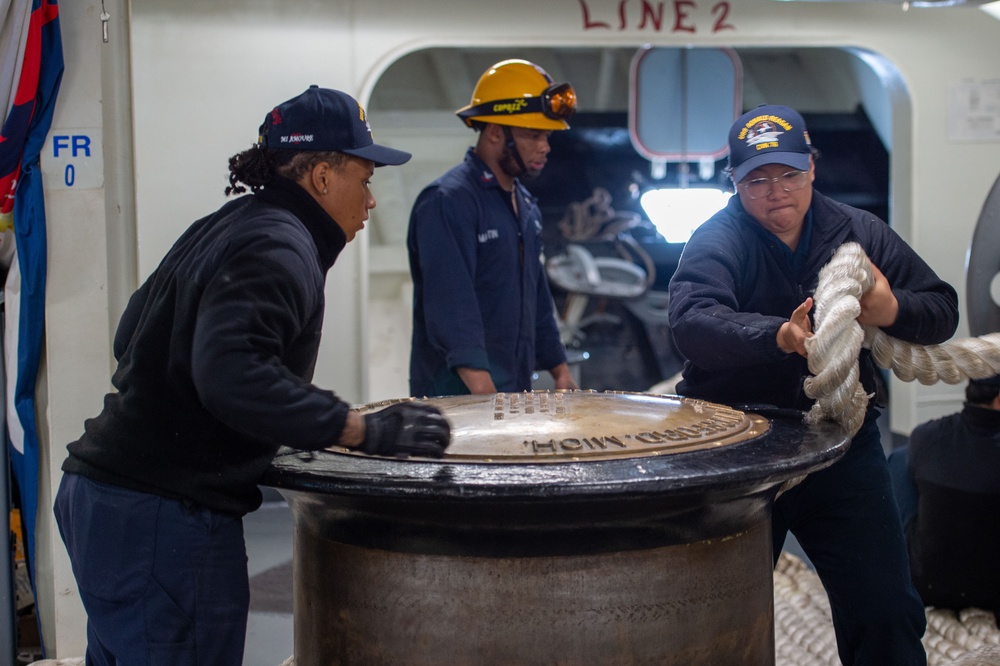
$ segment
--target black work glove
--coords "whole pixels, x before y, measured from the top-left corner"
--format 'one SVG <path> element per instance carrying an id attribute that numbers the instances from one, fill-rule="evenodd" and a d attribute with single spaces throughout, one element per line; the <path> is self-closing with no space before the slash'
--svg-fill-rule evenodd
<path id="1" fill-rule="evenodd" d="M 391 405 L 379 411 L 365 415 L 366 436 L 358 448 L 362 452 L 375 455 L 405 457 L 409 455 L 440 458 L 450 442 L 450 425 L 438 409 L 432 406 L 408 402 L 403 402 Z"/>

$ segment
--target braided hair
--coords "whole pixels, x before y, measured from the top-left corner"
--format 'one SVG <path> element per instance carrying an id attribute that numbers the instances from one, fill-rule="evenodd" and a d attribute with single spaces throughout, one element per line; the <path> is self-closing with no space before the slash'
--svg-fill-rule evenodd
<path id="1" fill-rule="evenodd" d="M 246 193 L 248 186 L 250 191 L 255 193 L 266 186 L 277 176 L 297 181 L 317 164 L 326 161 L 335 170 L 339 170 L 346 162 L 349 156 L 343 153 L 331 151 L 299 151 L 284 149 L 269 149 L 255 143 L 252 147 L 229 158 L 229 185 L 225 190 L 225 195 Z"/>

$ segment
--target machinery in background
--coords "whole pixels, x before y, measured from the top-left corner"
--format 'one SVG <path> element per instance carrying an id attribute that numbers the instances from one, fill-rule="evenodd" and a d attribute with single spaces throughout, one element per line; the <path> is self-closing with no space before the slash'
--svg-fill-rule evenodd
<path id="1" fill-rule="evenodd" d="M 616 211 L 611 205 L 611 194 L 598 186 L 586 200 L 570 204 L 558 226 L 566 243 L 561 252 L 548 258 L 546 268 L 560 314 L 560 332 L 571 359 L 584 357 L 579 373 L 581 387 L 599 390 L 645 390 L 679 371 L 684 360 L 674 346 L 667 318 L 667 281 L 657 279 L 657 275 L 671 276 L 676 266 L 676 256 L 662 256 L 659 267 L 653 254 L 672 245 L 656 239 L 656 232 L 649 221 L 632 211 Z M 653 239 L 652 243 L 640 242 L 643 237 Z"/>

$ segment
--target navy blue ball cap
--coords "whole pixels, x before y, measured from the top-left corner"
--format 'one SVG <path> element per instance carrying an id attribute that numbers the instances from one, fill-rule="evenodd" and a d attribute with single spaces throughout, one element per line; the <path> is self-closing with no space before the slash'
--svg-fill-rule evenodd
<path id="1" fill-rule="evenodd" d="M 768 164 L 780 164 L 804 171 L 809 169 L 812 148 L 805 122 L 800 114 L 790 107 L 778 105 L 761 105 L 738 118 L 730 129 L 728 138 L 729 150 L 729 163 L 734 183 L 740 183 L 750 171 Z"/>
<path id="2" fill-rule="evenodd" d="M 354 98 L 344 92 L 312 85 L 303 93 L 277 106 L 269 112 L 259 130 L 259 143 L 270 150 L 285 149 L 303 151 L 335 151 L 371 160 L 377 166 L 404 164 L 412 157 L 410 153 L 374 143 L 373 134 L 364 109 Z"/>
<path id="3" fill-rule="evenodd" d="M 996 375 L 991 377 L 982 379 L 971 379 L 969 383 L 1000 390 L 1000 375 Z"/>

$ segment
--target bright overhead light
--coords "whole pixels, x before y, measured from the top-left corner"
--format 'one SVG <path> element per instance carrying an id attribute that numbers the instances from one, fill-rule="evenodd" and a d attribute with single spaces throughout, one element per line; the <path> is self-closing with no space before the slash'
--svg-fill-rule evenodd
<path id="1" fill-rule="evenodd" d="M 719 189 L 709 188 L 665 188 L 647 190 L 640 198 L 640 202 L 647 215 L 662 236 L 669 242 L 686 242 L 695 229 L 726 205 L 731 194 Z"/>

